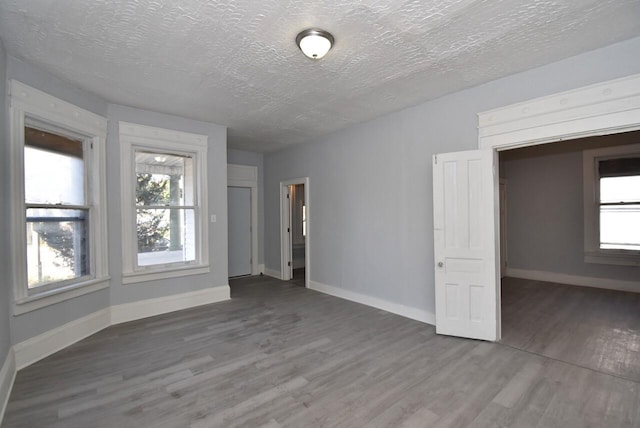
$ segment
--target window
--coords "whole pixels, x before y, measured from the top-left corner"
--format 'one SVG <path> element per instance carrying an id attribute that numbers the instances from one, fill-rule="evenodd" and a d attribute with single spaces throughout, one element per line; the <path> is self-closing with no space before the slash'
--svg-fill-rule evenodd
<path id="1" fill-rule="evenodd" d="M 120 122 L 120 139 L 122 155 L 123 254 L 124 282 L 128 283 L 208 272 L 207 239 L 206 172 L 203 166 L 206 159 L 206 136 L 190 134 Z"/>
<path id="2" fill-rule="evenodd" d="M 19 186 L 14 187 L 12 197 L 14 201 L 12 221 L 14 255 L 15 313 L 19 314 L 108 286 L 106 251 L 106 226 L 104 168 L 104 143 L 106 135 L 106 119 L 12 80 L 11 85 L 11 105 L 12 175 Z"/>
<path id="3" fill-rule="evenodd" d="M 585 258 L 586 262 L 632 265 L 640 265 L 640 144 L 584 151 L 584 180 L 585 190 L 584 194 L 585 212 Z"/>

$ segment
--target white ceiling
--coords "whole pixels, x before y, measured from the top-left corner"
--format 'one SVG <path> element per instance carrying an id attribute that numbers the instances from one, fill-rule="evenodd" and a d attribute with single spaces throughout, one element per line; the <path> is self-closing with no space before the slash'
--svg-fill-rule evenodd
<path id="1" fill-rule="evenodd" d="M 221 0 L 1 0 L 0 5 L 0 35 L 10 53 L 113 102 L 228 125 L 230 147 L 266 152 L 305 141 L 323 134 L 471 86 L 640 35 L 640 0 Z M 315 26 L 332 32 L 337 43 L 325 58 L 315 63 L 300 53 L 294 41 L 298 31 Z"/>

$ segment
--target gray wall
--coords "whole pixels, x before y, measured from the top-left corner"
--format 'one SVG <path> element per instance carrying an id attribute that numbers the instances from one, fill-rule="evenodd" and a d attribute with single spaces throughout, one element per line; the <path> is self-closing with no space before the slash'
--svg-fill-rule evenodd
<path id="1" fill-rule="evenodd" d="M 109 265 L 112 278 L 110 291 L 112 305 L 181 293 L 228 284 L 227 245 L 227 176 L 226 127 L 118 105 L 109 105 L 108 112 L 107 165 L 108 163 L 107 194 L 109 210 L 108 218 L 109 242 Z M 209 247 L 211 272 L 206 274 L 122 285 L 122 252 L 120 182 L 120 149 L 118 126 L 119 120 L 143 125 L 160 127 L 180 131 L 208 135 L 207 173 L 208 185 L 209 213 L 217 216 L 217 223 L 209 223 Z"/>
<path id="2" fill-rule="evenodd" d="M 279 208 L 278 186 L 281 180 L 309 176 L 310 276 L 311 280 L 434 313 L 432 206 L 432 177 L 431 158 L 433 154 L 478 148 L 477 113 L 493 108 L 640 72 L 640 37 L 452 94 L 433 101 L 348 128 L 304 145 L 291 148 L 265 156 L 265 252 L 267 268 L 280 271 Z"/>
<path id="3" fill-rule="evenodd" d="M 230 149 L 227 152 L 227 162 L 231 164 L 235 164 L 253 166 L 257 166 L 258 178 L 258 260 L 258 264 L 264 264 L 264 155 L 261 153 Z"/>
<path id="4" fill-rule="evenodd" d="M 12 339 L 14 344 L 76 319 L 82 317 L 109 306 L 109 290 L 101 290 L 96 292 L 69 300 L 21 315 L 12 317 Z M 29 64 L 8 55 L 7 64 L 7 79 L 15 79 L 35 88 L 85 109 L 106 117 L 108 104 L 103 100 L 92 94 L 82 90 L 69 83 L 55 77 Z M 8 178 L 8 169 L 3 169 L 3 173 Z"/>
<path id="5" fill-rule="evenodd" d="M 584 253 L 583 158 L 583 151 L 611 145 L 640 143 L 640 132 L 577 140 L 561 144 L 545 145 L 503 152 L 501 165 L 507 182 L 507 252 L 508 267 L 591 277 L 637 281 L 640 276 L 640 267 L 584 263 Z"/>
<path id="6" fill-rule="evenodd" d="M 15 317 L 0 316 L 0 358 L 7 339 L 3 335 L 3 323 L 11 319 L 12 343 L 17 343 L 104 308 L 108 306 L 228 284 L 227 275 L 227 264 L 226 127 L 138 109 L 109 104 L 100 98 L 53 76 L 29 64 L 9 56 L 7 60 L 7 78 L 13 78 L 38 89 L 109 119 L 107 146 L 107 191 L 109 251 L 109 268 L 112 279 L 110 288 L 72 299 Z M 118 124 L 119 120 L 208 135 L 209 139 L 207 166 L 210 214 L 217 214 L 217 222 L 209 225 L 209 245 L 211 273 L 202 275 L 197 275 L 168 280 L 144 282 L 123 286 L 121 282 L 122 272 L 120 218 L 120 170 Z M 9 269 L 3 269 L 0 279 L 3 288 L 0 292 L 1 302 L 11 302 L 9 298 L 2 298 L 8 282 Z M 5 265 L 11 248 L 0 247 L 0 257 Z M 8 162 L 6 154 L 7 144 L 2 144 L 2 162 Z M 8 183 L 8 168 L 2 168 L 3 179 L 2 183 Z M 2 227 L 7 231 L 9 227 L 8 222 L 2 222 Z M 2 195 L 8 190 L 4 184 L 2 188 Z"/>
<path id="7" fill-rule="evenodd" d="M 10 276 L 9 265 L 10 255 L 12 250 L 9 245 L 10 227 L 7 221 L 2 221 L 0 225 L 0 236 L 4 237 L 0 241 L 0 367 L 4 362 L 8 351 L 11 345 L 10 328 L 11 299 L 10 288 Z M 0 171 L 4 171 L 0 182 L 0 197 L 2 201 L 9 201 L 9 181 L 6 173 L 9 169 L 9 154 L 7 120 L 8 109 L 6 98 L 0 104 Z M 5 49 L 0 39 L 0 94 L 6 94 L 6 66 L 7 58 Z M 0 219 L 9 219 L 9 208 L 11 204 L 4 203 L 0 205 Z"/>

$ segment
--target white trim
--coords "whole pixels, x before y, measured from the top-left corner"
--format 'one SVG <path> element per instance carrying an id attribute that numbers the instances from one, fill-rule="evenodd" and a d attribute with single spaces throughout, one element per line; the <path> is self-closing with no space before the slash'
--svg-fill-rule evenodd
<path id="1" fill-rule="evenodd" d="M 98 291 L 109 287 L 110 283 L 108 276 L 107 278 L 98 280 L 93 280 L 78 284 L 73 284 L 65 288 L 55 289 L 49 291 L 45 293 L 32 295 L 16 302 L 13 312 L 14 316 L 26 313 L 54 304 Z"/>
<path id="2" fill-rule="evenodd" d="M 304 194 L 306 210 L 306 218 L 305 255 L 305 287 L 310 288 L 311 266 L 310 258 L 311 226 L 311 211 L 309 177 L 280 181 L 280 222 L 281 264 L 280 279 L 284 280 L 288 280 L 292 279 L 292 272 L 293 266 L 286 263 L 289 261 L 293 264 L 293 260 L 289 260 L 292 246 L 290 233 L 286 232 L 286 228 L 290 228 L 290 208 L 291 200 L 287 198 L 288 185 L 304 184 Z"/>
<path id="3" fill-rule="evenodd" d="M 257 166 L 242 165 L 234 164 L 227 164 L 227 187 L 245 187 L 250 188 L 251 196 L 251 238 L 252 242 L 251 249 L 252 254 L 251 259 L 251 267 L 252 275 L 257 275 L 265 269 L 260 270 L 258 263 L 258 201 L 259 197 L 258 192 L 258 170 Z"/>
<path id="4" fill-rule="evenodd" d="M 121 181 L 122 248 L 122 261 L 123 277 L 127 278 L 122 284 L 175 277 L 188 274 L 189 269 L 208 268 L 209 255 L 208 244 L 208 218 L 207 161 L 208 136 L 135 124 L 119 121 Z M 164 150 L 193 156 L 195 173 L 196 229 L 195 234 L 197 259 L 193 262 L 171 266 L 158 265 L 137 268 L 135 260 L 137 256 L 135 200 L 134 194 L 135 162 L 134 151 L 138 148 L 153 150 Z"/>
<path id="5" fill-rule="evenodd" d="M 205 274 L 210 272 L 210 266 L 205 264 L 206 265 L 183 266 L 166 269 L 155 269 L 149 272 L 144 272 L 123 273 L 122 280 L 122 284 L 129 284 L 143 282 L 166 279 L 180 277 L 184 277 L 194 275 Z"/>
<path id="6" fill-rule="evenodd" d="M 228 285 L 214 287 L 180 294 L 150 299 L 112 306 L 111 309 L 111 325 L 117 324 L 181 310 L 223 301 L 230 299 L 230 289 Z"/>
<path id="7" fill-rule="evenodd" d="M 348 300 L 379 309 L 414 320 L 433 325 L 435 325 L 435 314 L 416 308 L 370 296 L 346 290 L 338 287 L 327 285 L 314 281 L 310 281 L 309 288 L 316 291 L 336 297 Z"/>
<path id="8" fill-rule="evenodd" d="M 73 130 L 82 133 L 90 132 L 97 135 L 106 134 L 107 130 L 107 119 L 103 117 L 64 101 L 13 79 L 9 83 L 9 95 L 11 99 L 11 105 L 21 110 L 28 110 L 34 115 L 39 117 L 48 121 L 53 121 Z"/>
<path id="9" fill-rule="evenodd" d="M 264 275 L 278 279 L 282 279 L 282 275 L 280 271 L 272 269 L 266 268 L 264 270 Z"/>
<path id="10" fill-rule="evenodd" d="M 596 135 L 612 134 L 640 129 L 640 73 L 623 78 L 596 84 L 511 105 L 478 114 L 479 122 L 479 148 L 494 148 L 499 149 L 512 148 Z"/>
<path id="11" fill-rule="evenodd" d="M 506 272 L 506 276 L 510 277 L 540 281 L 579 286 L 605 289 L 640 293 L 640 281 L 614 280 L 616 279 L 589 277 L 543 271 L 519 269 L 507 267 Z"/>
<path id="12" fill-rule="evenodd" d="M 20 370 L 44 358 L 69 346 L 109 326 L 110 318 L 110 311 L 108 307 L 86 316 L 82 317 L 41 334 L 14 345 L 16 364 L 17 369 Z"/>
<path id="13" fill-rule="evenodd" d="M 9 238 L 12 250 L 11 261 L 13 268 L 12 278 L 14 292 L 13 313 L 19 314 L 95 291 L 101 287 L 94 284 L 106 281 L 108 287 L 108 249 L 106 191 L 106 139 L 107 119 L 40 91 L 15 80 L 11 80 L 9 85 L 10 99 L 10 149 L 11 163 L 10 174 L 11 204 L 10 221 L 12 232 Z M 85 156 L 89 209 L 90 245 L 90 261 L 93 277 L 91 281 L 76 282 L 69 286 L 62 286 L 50 292 L 30 296 L 27 287 L 27 274 L 26 245 L 24 232 L 26 225 L 24 195 L 24 133 L 25 117 L 33 118 L 83 136 L 92 144 L 93 150 Z M 80 289 L 86 285 L 86 289 Z"/>
<path id="14" fill-rule="evenodd" d="M 0 424 L 1 424 L 4 416 L 11 392 L 17 372 L 16 367 L 15 356 L 13 348 L 9 348 L 6 358 L 0 370 Z"/>
<path id="15" fill-rule="evenodd" d="M 136 141 L 142 141 L 146 144 L 156 145 L 165 142 L 169 143 L 170 147 L 173 147 L 176 141 L 186 145 L 194 145 L 201 147 L 207 145 L 208 137 L 205 135 L 196 134 L 149 126 L 120 121 L 119 124 L 119 132 L 120 136 L 132 137 Z"/>

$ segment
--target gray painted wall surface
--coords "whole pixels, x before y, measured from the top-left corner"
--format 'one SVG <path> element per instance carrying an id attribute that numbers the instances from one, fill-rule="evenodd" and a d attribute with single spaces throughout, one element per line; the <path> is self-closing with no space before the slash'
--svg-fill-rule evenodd
<path id="1" fill-rule="evenodd" d="M 227 284 L 227 226 L 226 173 L 226 127 L 122 106 L 112 105 L 92 94 L 88 93 L 29 64 L 9 56 L 6 67 L 8 79 L 14 78 L 24 83 L 109 119 L 107 146 L 107 191 L 109 251 L 109 266 L 112 279 L 110 288 L 69 300 L 15 317 L 11 317 L 11 327 L 12 343 L 17 343 L 112 305 L 159 297 Z M 121 284 L 120 178 L 119 142 L 117 124 L 119 120 L 208 135 L 209 139 L 208 159 L 209 203 L 210 214 L 217 214 L 216 224 L 209 223 L 209 245 L 211 272 L 205 275 L 199 275 L 169 280 L 139 283 L 125 286 Z M 0 247 L 0 256 L 4 260 L 11 249 Z M 0 319 L 0 358 L 3 347 L 2 323 Z M 1 280 L 3 286 L 8 283 L 4 278 L 11 273 L 4 268 Z M 8 183 L 8 168 L 2 168 L 4 178 L 3 183 Z M 4 153 L 8 144 L 3 144 L 2 162 L 8 161 Z M 1 226 L 7 231 L 9 225 L 4 221 Z M 1 317 L 8 322 L 9 316 Z M 2 186 L 2 192 L 8 191 Z M 8 298 L 2 302 L 11 302 Z"/>
<path id="2" fill-rule="evenodd" d="M 431 158 L 433 154 L 478 148 L 477 113 L 518 102 L 640 72 L 640 37 L 446 96 L 433 101 L 342 130 L 312 142 L 265 156 L 265 252 L 267 268 L 280 271 L 279 206 L 279 181 L 309 176 L 310 279 L 314 281 L 417 308 L 434 313 L 432 205 L 432 177 Z"/>
<path id="3" fill-rule="evenodd" d="M 507 258 L 509 267 L 582 276 L 637 281 L 640 277 L 640 268 L 631 266 L 620 266 L 588 263 L 584 263 L 584 242 L 583 238 L 584 222 L 583 193 L 583 148 L 585 139 L 561 145 L 567 149 L 560 151 L 553 144 L 505 152 L 504 171 L 507 182 Z M 640 133 L 633 133 L 631 138 L 626 138 L 622 135 L 596 139 L 586 139 L 593 141 L 613 142 L 627 139 L 629 143 L 640 143 Z M 591 144 L 584 148 L 590 149 L 613 144 Z"/>
<path id="4" fill-rule="evenodd" d="M 18 316 L 12 316 L 12 340 L 14 344 L 76 319 L 82 317 L 109 306 L 109 290 L 100 290 L 100 291 L 69 300 L 34 311 Z M 35 88 L 97 114 L 107 117 L 107 103 L 99 97 L 82 90 L 31 65 L 8 55 L 7 60 L 7 79 L 15 79 Z M 3 169 L 3 173 L 8 177 L 8 169 Z"/>
<path id="5" fill-rule="evenodd" d="M 4 362 L 8 351 L 11 345 L 10 325 L 11 303 L 9 260 L 11 252 L 9 238 L 10 228 L 8 222 L 4 221 L 0 223 L 0 236 L 4 237 L 0 241 L 0 367 Z M 8 111 L 6 96 L 0 103 L 0 171 L 3 171 L 0 181 L 0 197 L 2 201 L 9 201 L 9 181 L 6 173 L 9 169 L 9 154 L 7 120 Z M 0 39 L 0 94 L 6 94 L 6 66 L 7 58 L 5 49 Z M 11 204 L 4 203 L 0 205 L 0 218 L 5 219 L 9 218 L 9 208 Z"/>
<path id="6" fill-rule="evenodd" d="M 227 176 L 226 127 L 204 122 L 190 120 L 174 116 L 117 105 L 109 105 L 108 114 L 107 162 L 109 173 L 107 179 L 107 194 L 109 210 L 109 264 L 112 277 L 111 284 L 111 304 L 114 305 L 186 292 L 228 284 L 227 271 Z M 211 272 L 206 274 L 122 285 L 122 253 L 120 181 L 120 149 L 118 125 L 119 120 L 149 126 L 154 126 L 179 131 L 208 135 L 207 167 L 209 214 L 217 214 L 217 223 L 209 223 L 209 249 Z"/>
<path id="7" fill-rule="evenodd" d="M 258 260 L 258 264 L 264 264 L 264 155 L 261 153 L 230 149 L 227 152 L 227 162 L 231 164 L 235 164 L 253 166 L 257 166 L 258 178 Z"/>

